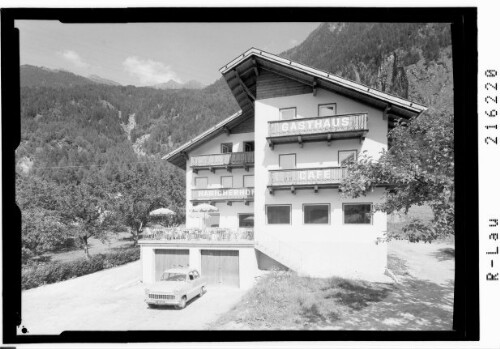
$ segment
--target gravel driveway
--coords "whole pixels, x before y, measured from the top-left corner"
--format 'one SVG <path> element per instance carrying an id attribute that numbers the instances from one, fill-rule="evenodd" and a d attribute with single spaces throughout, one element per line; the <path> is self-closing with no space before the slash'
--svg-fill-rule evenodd
<path id="1" fill-rule="evenodd" d="M 209 323 L 214 321 L 222 314 L 227 311 L 240 300 L 245 291 L 236 288 L 222 287 L 208 287 L 208 291 L 203 297 L 193 299 L 184 310 L 177 310 L 173 308 L 149 309 L 144 302 L 144 287 L 140 281 L 141 263 L 137 261 L 126 265 L 65 281 L 28 290 L 22 292 L 22 325 L 27 328 L 30 334 L 58 334 L 65 330 L 101 330 L 105 331 L 120 330 L 196 330 L 205 329 Z"/>

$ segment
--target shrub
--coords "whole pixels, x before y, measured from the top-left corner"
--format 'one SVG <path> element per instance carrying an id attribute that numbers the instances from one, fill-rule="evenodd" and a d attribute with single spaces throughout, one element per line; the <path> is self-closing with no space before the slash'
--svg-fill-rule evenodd
<path id="1" fill-rule="evenodd" d="M 28 289 L 69 279 L 93 273 L 101 270 L 110 268 L 138 260 L 140 257 L 140 250 L 137 248 L 111 253 L 94 255 L 90 259 L 82 258 L 69 262 L 58 262 L 41 264 L 23 268 L 22 271 L 22 289 Z"/>

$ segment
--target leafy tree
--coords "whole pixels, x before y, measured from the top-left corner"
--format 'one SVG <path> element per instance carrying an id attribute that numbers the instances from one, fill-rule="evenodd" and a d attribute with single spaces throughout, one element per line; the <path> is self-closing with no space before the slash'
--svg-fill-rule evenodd
<path id="1" fill-rule="evenodd" d="M 50 211 L 39 208 L 33 208 L 22 211 L 21 235 L 22 239 L 22 263 L 26 264 L 35 257 L 39 256 L 47 252 L 60 248 L 66 244 L 68 237 L 64 224 L 61 223 L 60 218 L 54 211 Z"/>
<path id="2" fill-rule="evenodd" d="M 454 138 L 453 115 L 443 114 L 424 114 L 410 120 L 407 124 L 399 123 L 389 134 L 392 144 L 388 151 L 384 151 L 377 162 L 365 154 L 361 155 L 358 162 L 349 164 L 348 169 L 348 176 L 341 184 L 341 190 L 344 196 L 358 197 L 365 194 L 379 184 L 388 184 L 385 191 L 385 201 L 375 206 L 375 210 L 391 213 L 402 210 L 406 213 L 411 206 L 429 205 L 434 213 L 433 220 L 429 223 L 415 218 L 404 226 L 401 233 L 397 232 L 388 233 L 387 239 L 408 239 L 413 242 L 424 241 L 429 242 L 443 236 L 454 234 L 455 211 L 454 206 Z"/>
<path id="3" fill-rule="evenodd" d="M 155 209 L 165 207 L 172 209 L 177 214 L 170 219 L 170 223 L 179 223 L 183 221 L 184 217 L 183 211 L 184 207 L 183 183 L 177 179 L 177 175 L 173 173 L 171 167 L 160 160 L 156 160 L 158 161 L 145 164 L 139 164 L 134 171 L 131 171 L 129 180 L 119 185 L 120 189 L 118 209 L 119 214 L 122 223 L 129 227 L 135 246 L 143 229 L 151 220 L 150 212 Z"/>
<path id="4" fill-rule="evenodd" d="M 74 184 L 70 185 L 62 192 L 61 203 L 61 215 L 65 224 L 69 228 L 68 232 L 75 238 L 77 242 L 83 249 L 87 258 L 90 258 L 89 249 L 89 238 L 93 237 L 104 241 L 112 230 L 116 227 L 116 221 L 114 216 L 112 196 L 106 182 L 95 175 L 90 177 L 80 184 Z"/>

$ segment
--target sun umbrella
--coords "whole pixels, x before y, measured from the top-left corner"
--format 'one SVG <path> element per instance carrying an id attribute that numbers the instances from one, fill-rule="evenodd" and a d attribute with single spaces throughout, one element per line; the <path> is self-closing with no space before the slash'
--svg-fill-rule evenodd
<path id="1" fill-rule="evenodd" d="M 204 203 L 203 203 L 193 207 L 192 210 L 194 212 L 214 212 L 218 211 L 218 208 L 212 205 Z"/>
<path id="2" fill-rule="evenodd" d="M 154 210 L 149 213 L 150 216 L 166 216 L 175 215 L 175 212 L 167 208 L 160 208 Z"/>

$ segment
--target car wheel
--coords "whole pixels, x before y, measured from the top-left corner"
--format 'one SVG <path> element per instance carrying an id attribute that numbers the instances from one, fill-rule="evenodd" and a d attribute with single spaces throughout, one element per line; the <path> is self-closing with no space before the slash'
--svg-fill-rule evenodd
<path id="1" fill-rule="evenodd" d="M 183 296 L 180 301 L 178 305 L 178 309 L 182 309 L 185 308 L 186 304 L 187 301 L 186 296 Z"/>
<path id="2" fill-rule="evenodd" d="M 202 286 L 200 292 L 200 296 L 203 296 L 207 291 L 206 292 L 206 287 L 204 286 Z"/>

